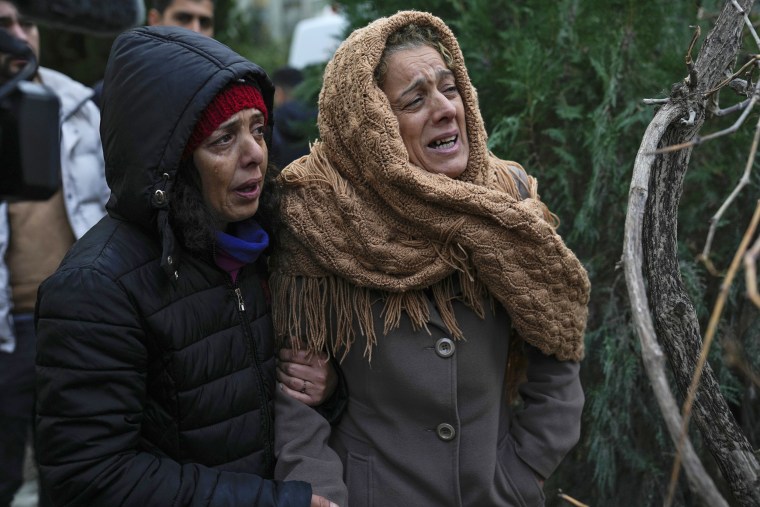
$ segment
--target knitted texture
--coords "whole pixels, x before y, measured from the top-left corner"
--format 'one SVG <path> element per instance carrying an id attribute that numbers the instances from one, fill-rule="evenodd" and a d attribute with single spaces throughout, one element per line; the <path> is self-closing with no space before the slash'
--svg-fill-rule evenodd
<path id="1" fill-rule="evenodd" d="M 272 262 L 273 314 L 277 335 L 304 337 L 309 348 L 347 352 L 357 333 L 367 336 L 367 356 L 376 342 L 371 305 L 380 296 L 384 301 L 385 333 L 398 325 L 401 313 L 406 313 L 416 327 L 425 327 L 429 317 L 424 289 L 429 287 L 446 325 L 455 337 L 464 338 L 458 328 L 450 300 L 457 297 L 483 317 L 482 295 L 490 295 L 508 311 L 517 332 L 525 341 L 562 360 L 581 360 L 590 287 L 586 271 L 555 231 L 547 208 L 538 200 L 536 183 L 518 164 L 497 159 L 487 151 L 485 128 L 459 46 L 450 29 L 438 18 L 424 12 L 404 11 L 355 31 L 341 44 L 325 71 L 318 120 L 321 140 L 313 145 L 311 153 L 288 166 L 279 177 L 285 189 L 281 205 L 287 227 L 281 234 L 279 252 Z M 387 36 L 410 22 L 435 28 L 454 60 L 451 65 L 464 105 L 470 157 L 464 173 L 457 179 L 427 172 L 411 163 L 387 97 L 374 81 L 373 73 L 380 60 Z M 514 175 L 528 182 L 530 198 L 520 200 Z"/>
<path id="2" fill-rule="evenodd" d="M 262 95 L 256 87 L 246 83 L 235 82 L 223 89 L 206 108 L 197 123 L 185 149 L 186 154 L 191 153 L 212 133 L 223 123 L 233 115 L 244 109 L 255 108 L 262 112 L 264 116 L 264 124 L 266 124 L 268 113 Z"/>

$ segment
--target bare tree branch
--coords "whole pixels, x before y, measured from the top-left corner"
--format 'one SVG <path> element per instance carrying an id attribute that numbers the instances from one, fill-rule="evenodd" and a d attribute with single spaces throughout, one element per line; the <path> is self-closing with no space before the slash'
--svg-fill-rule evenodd
<path id="1" fill-rule="evenodd" d="M 750 104 L 750 99 L 746 99 L 746 100 L 724 109 L 719 109 L 711 110 L 711 113 L 715 115 L 720 117 L 735 113 L 735 112 L 744 110 Z"/>
<path id="2" fill-rule="evenodd" d="M 742 125 L 757 102 L 760 98 L 757 91 L 760 91 L 760 81 L 749 103 L 735 123 L 725 129 L 703 136 L 695 136 L 691 139 L 682 143 L 667 146 L 655 150 L 654 154 L 670 153 L 692 147 L 707 141 L 736 132 Z M 689 125 L 693 124 L 692 121 Z"/>
<path id="3" fill-rule="evenodd" d="M 560 490 L 559 489 L 558 496 L 559 498 L 576 507 L 589 507 L 587 504 L 583 503 L 568 495 L 567 495 Z"/>
<path id="4" fill-rule="evenodd" d="M 715 232 L 720 219 L 728 208 L 734 201 L 742 189 L 749 184 L 751 171 L 754 164 L 760 138 L 760 120 L 758 120 L 752 144 L 743 175 L 737 185 L 729 196 L 710 220 L 710 227 L 704 249 L 697 259 L 702 261 L 706 264 L 713 274 L 715 274 L 715 270 L 712 263 L 709 259 L 710 251 Z M 753 101 L 760 95 L 760 80 L 754 94 Z M 749 110 L 751 106 L 746 109 Z"/>
<path id="5" fill-rule="evenodd" d="M 747 12 L 736 0 L 731 0 L 733 4 L 737 11 L 743 14 L 745 24 L 752 35 L 755 41 L 756 45 L 760 47 L 760 38 L 757 33 L 752 23 L 749 19 Z"/>
<path id="6" fill-rule="evenodd" d="M 757 306 L 760 308 L 760 293 L 758 295 L 756 270 L 755 266 L 760 255 L 760 235 L 758 237 L 753 245 L 746 254 L 744 260 L 747 291 L 749 299 Z M 758 206 L 760 209 L 760 201 L 758 201 Z"/>
<path id="7" fill-rule="evenodd" d="M 625 227 L 623 258 L 623 263 L 635 328 L 641 345 L 643 363 L 668 430 L 674 445 L 678 445 L 681 423 L 679 409 L 667 380 L 664 355 L 657 341 L 647 298 L 642 269 L 642 239 L 641 235 L 644 211 L 649 191 L 649 184 L 651 167 L 655 157 L 652 153 L 659 143 L 667 127 L 683 115 L 683 111 L 677 105 L 667 105 L 658 112 L 645 132 L 634 166 Z M 720 494 L 711 478 L 705 470 L 690 442 L 686 441 L 683 447 L 683 464 L 690 488 L 706 505 L 727 506 L 727 502 Z"/>
<path id="8" fill-rule="evenodd" d="M 665 98 L 661 99 L 643 99 L 642 102 L 646 105 L 659 105 L 668 103 L 671 100 L 668 98 Z"/>
<path id="9" fill-rule="evenodd" d="M 644 272 L 648 281 L 647 294 L 658 338 L 664 349 L 680 393 L 686 397 L 698 366 L 702 340 L 696 312 L 681 278 L 677 236 L 677 214 L 690 155 L 690 148 L 656 155 L 652 164 L 642 232 Z M 760 506 L 760 466 L 745 435 L 732 414 L 709 364 L 705 363 L 694 401 L 693 415 L 707 448 L 714 458 L 733 495 L 741 506 Z M 733 66 L 741 44 L 745 13 L 751 8 L 754 0 L 736 0 L 742 11 L 738 11 L 732 1 L 727 1 L 702 47 L 693 69 L 697 77 L 673 88 L 671 99 L 683 113 L 693 109 L 699 113 L 694 125 L 683 125 L 675 121 L 666 126 L 660 145 L 687 145 L 695 138 L 704 121 L 710 91 L 725 80 L 726 71 Z"/>
<path id="10" fill-rule="evenodd" d="M 728 85 L 733 81 L 739 76 L 743 74 L 746 70 L 755 65 L 760 57 L 759 55 L 753 55 L 751 59 L 747 62 L 737 71 L 729 76 L 724 80 L 719 83 L 711 89 L 705 92 L 705 96 L 711 95 Z"/>
<path id="11" fill-rule="evenodd" d="M 758 99 L 755 92 L 735 126 L 699 139 L 698 135 L 717 90 L 733 81 L 733 76 L 727 79 L 741 44 L 743 28 L 754 0 L 728 0 L 703 44 L 696 62 L 689 69 L 689 77 L 673 88 L 669 102 L 658 112 L 646 133 L 636 160 L 626 220 L 624 256 L 627 281 L 637 332 L 642 343 L 642 356 L 671 435 L 677 446 L 681 445 L 681 431 L 672 429 L 671 415 L 663 408 L 670 394 L 663 372 L 650 371 L 649 367 L 662 361 L 662 353 L 655 338 L 659 338 L 681 394 L 686 398 L 694 383 L 693 415 L 705 443 L 714 458 L 733 495 L 742 506 L 760 506 L 760 467 L 747 439 L 731 413 L 709 364 L 700 360 L 702 342 L 696 312 L 681 278 L 677 241 L 677 218 L 679 204 L 692 147 L 704 140 L 735 131 L 744 121 Z M 690 487 L 708 504 L 715 505 L 726 500 L 706 500 L 709 493 L 719 496 L 713 486 L 704 491 L 704 479 L 694 479 L 691 444 L 684 438 L 681 453 Z M 641 263 L 637 259 L 640 246 L 644 254 Z M 649 282 L 645 286 L 641 269 Z M 694 379 L 696 373 L 701 371 L 701 379 Z M 685 423 L 676 418 L 677 425 Z M 656 150 L 659 145 L 668 148 Z"/>

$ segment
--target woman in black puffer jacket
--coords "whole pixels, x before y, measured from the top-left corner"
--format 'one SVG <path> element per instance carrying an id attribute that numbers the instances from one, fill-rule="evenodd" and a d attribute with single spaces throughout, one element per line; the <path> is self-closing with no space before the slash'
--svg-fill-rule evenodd
<path id="1" fill-rule="evenodd" d="M 37 306 L 38 355 L 37 454 L 44 485 L 56 505 L 95 506 L 288 506 L 329 505 L 304 482 L 275 482 L 275 398 L 289 407 L 285 414 L 303 421 L 305 434 L 310 436 L 327 422 L 308 406 L 285 398 L 275 386 L 275 361 L 264 257 L 274 222 L 273 187 L 267 161 L 273 89 L 264 71 L 216 41 L 185 30 L 166 27 L 141 27 L 122 34 L 114 43 L 106 71 L 101 126 L 108 183 L 112 191 L 107 216 L 74 245 L 59 268 L 40 288 Z M 337 456 L 326 456 L 325 469 L 341 471 Z"/>

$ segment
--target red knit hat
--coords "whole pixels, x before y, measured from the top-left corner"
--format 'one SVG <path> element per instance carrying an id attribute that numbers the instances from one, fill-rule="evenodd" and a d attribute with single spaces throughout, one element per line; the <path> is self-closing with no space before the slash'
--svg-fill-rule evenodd
<path id="1" fill-rule="evenodd" d="M 221 91 L 206 108 L 197 122 L 185 148 L 185 155 L 189 155 L 213 132 L 224 122 L 232 116 L 243 109 L 254 108 L 262 112 L 264 116 L 264 123 L 267 123 L 268 113 L 262 96 L 259 90 L 249 83 L 233 82 Z"/>

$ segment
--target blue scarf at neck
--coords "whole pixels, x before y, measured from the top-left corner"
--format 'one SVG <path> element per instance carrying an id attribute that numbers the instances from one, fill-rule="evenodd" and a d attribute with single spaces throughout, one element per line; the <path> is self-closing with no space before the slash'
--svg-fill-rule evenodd
<path id="1" fill-rule="evenodd" d="M 268 247 L 269 243 L 268 233 L 253 219 L 249 219 L 236 223 L 230 224 L 229 233 L 220 231 L 215 232 L 216 245 L 218 250 L 237 261 L 242 265 L 249 264 L 255 262 L 263 251 Z"/>

